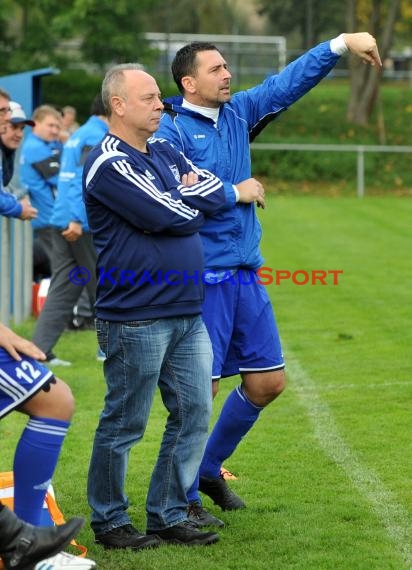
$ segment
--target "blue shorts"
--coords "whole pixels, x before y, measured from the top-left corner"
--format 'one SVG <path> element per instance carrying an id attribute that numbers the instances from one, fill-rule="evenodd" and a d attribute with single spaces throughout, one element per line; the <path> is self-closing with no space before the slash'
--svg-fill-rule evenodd
<path id="1" fill-rule="evenodd" d="M 40 390 L 48 386 L 50 382 L 54 380 L 53 373 L 37 361 L 21 354 L 23 359 L 19 362 L 9 355 L 4 349 L 0 348 L 0 419 L 12 411 L 34 396 Z"/>
<path id="2" fill-rule="evenodd" d="M 203 306 L 203 317 L 212 342 L 214 357 L 212 379 L 217 380 L 221 377 L 233 376 L 240 373 L 273 371 L 283 369 L 285 365 L 274 313 L 266 290 L 263 284 L 258 283 L 258 277 L 253 270 L 241 269 L 223 281 L 213 284 L 205 283 L 205 298 Z"/>

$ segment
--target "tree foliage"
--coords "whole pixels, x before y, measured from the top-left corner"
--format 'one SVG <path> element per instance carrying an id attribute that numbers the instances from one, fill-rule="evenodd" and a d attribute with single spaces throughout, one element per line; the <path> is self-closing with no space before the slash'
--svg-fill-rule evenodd
<path id="1" fill-rule="evenodd" d="M 78 61 L 97 66 L 102 69 L 114 62 L 137 61 L 149 61 L 152 53 L 143 37 L 143 32 L 150 31 L 190 33 L 247 33 L 247 23 L 230 0 L 199 0 L 195 3 L 190 0 L 141 0 L 134 2 L 126 0 L 38 0 L 2 0 L 2 9 L 0 15 L 0 39 L 1 75 L 44 66 L 55 66 L 64 69 Z"/>
<path id="2" fill-rule="evenodd" d="M 35 4 L 29 0 L 17 0 L 13 2 L 5 0 L 8 4 L 8 24 L 3 24 L 0 39 L 1 73 L 10 73 L 48 65 L 59 67 L 63 69 L 78 61 L 103 67 L 115 61 L 136 60 L 144 53 L 148 53 L 146 45 L 141 35 L 143 15 L 160 3 L 159 0 L 139 0 L 139 3 L 132 3 L 128 0 L 118 0 L 114 2 L 106 0 L 38 0 Z"/>
<path id="3" fill-rule="evenodd" d="M 151 31 L 171 33 L 210 34 L 215 34 L 248 33 L 248 25 L 242 11 L 237 10 L 233 2 L 229 0 L 199 0 L 195 3 L 191 0 L 180 0 L 176 1 L 166 0 L 161 3 L 159 8 L 148 11 L 145 18 L 146 29 Z"/>
<path id="4" fill-rule="evenodd" d="M 7 10 L 3 12 L 8 14 L 6 28 L 7 32 L 4 41 L 0 46 L 1 68 L 1 73 L 11 73 L 21 71 L 35 67 L 41 67 L 51 65 L 57 65 L 61 60 L 57 49 L 61 38 L 58 29 L 55 25 L 56 17 L 69 8 L 70 0 L 61 0 L 57 2 L 53 0 L 38 0 L 35 4 L 29 0 L 16 0 L 8 2 Z"/>
<path id="5" fill-rule="evenodd" d="M 412 6 L 410 0 L 348 0 L 344 2 L 337 0 L 257 0 L 260 12 L 268 16 L 273 30 L 287 36 L 295 32 L 301 40 L 301 47 L 309 48 L 325 37 L 325 32 L 329 32 L 326 37 L 332 37 L 342 31 L 350 32 L 369 31 L 377 40 L 382 60 L 386 60 L 393 45 L 395 31 L 410 46 L 410 35 L 412 31 Z M 367 124 L 377 101 L 379 100 L 379 89 L 381 74 L 369 66 L 365 66 L 359 59 L 351 58 L 350 65 L 350 75 L 351 89 L 347 115 L 349 121 L 362 125 Z"/>
<path id="6" fill-rule="evenodd" d="M 376 13 L 376 9 L 387 11 L 392 3 L 391 1 L 377 2 L 373 0 L 355 0 L 349 3 L 337 0 L 255 0 L 257 12 L 267 17 L 267 30 L 272 33 L 286 36 L 290 42 L 296 36 L 298 45 L 301 49 L 306 49 L 322 40 L 333 36 L 342 31 L 347 31 L 348 14 L 355 9 L 357 25 L 363 30 L 372 31 L 367 27 L 371 25 L 371 12 Z M 412 5 L 411 0 L 400 0 L 399 4 L 400 8 L 397 19 L 394 25 L 398 40 L 398 45 L 411 45 L 412 21 Z M 376 3 L 382 6 L 377 8 Z"/>
<path id="7" fill-rule="evenodd" d="M 145 40 L 143 32 L 232 34 L 251 33 L 241 0 L 141 0 L 134 2 L 127 0 L 36 0 L 3 0 L 0 15 L 0 76 L 39 67 L 54 66 L 62 70 L 82 67 L 93 68 L 100 72 L 115 62 L 136 61 L 149 64 L 154 54 Z M 254 0 L 255 10 L 267 18 L 269 32 L 294 38 L 303 50 L 341 32 L 370 31 L 377 39 L 382 57 L 386 58 L 393 43 L 395 31 L 397 36 L 397 48 L 403 45 L 411 46 L 412 22 L 412 0 L 299 0 Z M 361 124 L 366 124 L 379 97 L 380 74 L 356 61 L 351 61 L 351 95 L 348 108 L 348 119 Z"/>
<path id="8" fill-rule="evenodd" d="M 348 31 L 368 30 L 377 40 L 382 61 L 386 60 L 393 43 L 394 28 L 400 16 L 400 0 L 373 0 L 369 2 L 353 0 L 347 0 L 347 27 Z M 347 114 L 348 120 L 361 125 L 367 125 L 375 105 L 379 97 L 379 92 L 381 71 L 364 65 L 358 58 L 351 58 L 350 66 L 351 90 Z M 380 118 L 381 142 L 385 142 L 385 137 L 382 127 L 382 114 Z"/>
<path id="9" fill-rule="evenodd" d="M 119 63 L 138 60 L 148 53 L 148 48 L 142 37 L 143 25 L 142 27 L 143 14 L 155 8 L 159 2 L 155 0 L 140 0 L 132 3 L 128 0 L 84 0 L 75 0 L 70 17 L 72 26 L 77 30 L 77 34 L 81 39 L 81 51 L 84 60 L 95 64 L 102 68 L 114 62 Z"/>
<path id="10" fill-rule="evenodd" d="M 299 41 L 298 47 L 302 49 L 307 49 L 320 41 L 325 37 L 329 37 L 334 35 L 343 30 L 344 19 L 345 17 L 344 5 L 341 0 L 329 0 L 326 2 L 323 0 L 258 0 L 257 4 L 259 13 L 266 16 L 269 21 L 269 28 L 272 33 L 289 37 L 293 34 L 297 34 Z"/>

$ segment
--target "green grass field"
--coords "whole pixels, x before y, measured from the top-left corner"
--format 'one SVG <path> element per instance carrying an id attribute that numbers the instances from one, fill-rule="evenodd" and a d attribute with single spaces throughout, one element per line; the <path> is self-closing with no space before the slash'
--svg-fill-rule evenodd
<path id="1" fill-rule="evenodd" d="M 412 568 L 412 517 L 411 404 L 412 400 L 411 253 L 412 202 L 409 198 L 369 197 L 365 199 L 269 196 L 266 210 L 259 213 L 264 229 L 263 248 L 266 267 L 284 271 L 343 270 L 336 286 L 329 275 L 326 285 L 296 285 L 290 280 L 268 286 L 277 317 L 287 362 L 288 388 L 278 401 L 263 412 L 259 421 L 226 465 L 239 479 L 231 484 L 249 506 L 242 512 L 223 513 L 206 498 L 205 505 L 226 522 L 219 544 L 206 548 L 165 547 L 143 553 L 106 552 L 93 544 L 92 534 L 87 525 L 78 540 L 89 547 L 89 554 L 104 570 L 193 570 L 288 569 L 311 570 L 403 570 Z M 58 502 L 66 516 L 89 513 L 85 493 L 87 469 L 92 440 L 104 394 L 103 366 L 95 361 L 96 342 L 93 332 L 66 333 L 57 346 L 58 356 L 74 361 L 74 367 L 56 370 L 72 387 L 78 408 L 54 479 Z M 130 513 L 137 527 L 145 529 L 144 503 L 146 490 L 165 421 L 161 400 L 157 398 L 145 439 L 131 454 L 127 488 L 130 500 Z M 0 470 L 10 470 L 15 443 L 25 420 L 14 414 L 1 423 Z M 225 396 L 240 379 L 224 380 L 213 410 L 217 415 Z M 28 323 L 18 330 L 29 335 L 34 323 Z"/>

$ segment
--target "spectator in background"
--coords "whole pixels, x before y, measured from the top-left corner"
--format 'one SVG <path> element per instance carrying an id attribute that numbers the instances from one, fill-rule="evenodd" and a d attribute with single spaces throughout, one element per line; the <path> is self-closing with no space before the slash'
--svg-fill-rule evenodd
<path id="1" fill-rule="evenodd" d="M 28 192 L 33 205 L 38 211 L 38 216 L 32 223 L 34 231 L 34 237 L 39 247 L 43 248 L 44 252 L 50 260 L 52 247 L 50 218 L 52 214 L 56 192 L 62 144 L 59 140 L 59 136 L 61 128 L 61 114 L 53 107 L 49 105 L 43 105 L 35 109 L 32 118 L 35 123 L 31 133 L 27 136 L 21 148 L 20 165 L 20 179 L 22 187 Z"/>
<path id="2" fill-rule="evenodd" d="M 62 108 L 62 128 L 60 134 L 60 139 L 63 144 L 67 141 L 70 136 L 80 127 L 76 120 L 77 112 L 73 106 L 67 105 Z"/>
<path id="3" fill-rule="evenodd" d="M 37 347 L 24 340 L 0 323 L 0 419 L 14 411 L 27 415 L 28 420 L 15 451 L 13 470 L 14 474 L 14 512 L 25 521 L 35 525 L 39 524 L 47 488 L 54 472 L 64 439 L 69 428 L 74 408 L 74 401 L 70 388 L 37 360 L 44 360 L 45 356 Z M 25 356 L 28 348 L 34 356 Z"/>
<path id="4" fill-rule="evenodd" d="M 6 125 L 5 133 L 0 134 L 0 147 L 2 152 L 3 184 L 9 192 L 21 197 L 24 193 L 16 185 L 12 183 L 13 178 L 17 169 L 15 167 L 17 151 L 24 137 L 24 132 L 25 126 L 29 126 L 33 127 L 35 125 L 34 121 L 27 119 L 26 115 L 20 104 L 11 100 L 9 103 L 11 111 L 10 118 Z"/>
<path id="5" fill-rule="evenodd" d="M 87 289 L 90 305 L 94 306 L 96 291 L 96 255 L 89 228 L 82 193 L 82 180 L 83 166 L 90 149 L 101 141 L 108 129 L 105 113 L 100 93 L 94 100 L 91 107 L 91 115 L 87 122 L 74 132 L 64 146 L 57 186 L 57 195 L 50 220 L 52 228 L 52 274 L 50 286 L 45 304 L 39 316 L 32 341 L 45 352 L 49 364 L 67 366 L 72 363 L 57 358 L 53 352 L 54 347 L 60 337 L 71 314 L 75 303 L 79 300 L 83 288 L 76 279 L 82 276 L 72 274 L 78 266 L 88 271 L 88 278 L 85 285 Z"/>
<path id="6" fill-rule="evenodd" d="M 12 115 L 12 111 L 10 97 L 7 92 L 0 88 L 0 135 L 1 139 L 0 148 L 0 215 L 18 218 L 25 220 L 33 220 L 37 215 L 37 209 L 32 206 L 29 200 L 25 198 L 20 200 L 15 196 L 5 191 L 4 188 L 9 182 L 11 177 L 10 170 L 13 166 L 13 159 L 10 163 L 9 157 L 5 156 L 5 149 L 3 137 L 7 133 Z M 7 165 L 4 173 L 3 159 Z"/>

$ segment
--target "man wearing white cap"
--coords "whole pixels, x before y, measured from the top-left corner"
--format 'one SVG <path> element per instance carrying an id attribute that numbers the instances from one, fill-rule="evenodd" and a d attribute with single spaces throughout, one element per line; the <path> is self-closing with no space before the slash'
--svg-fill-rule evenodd
<path id="1" fill-rule="evenodd" d="M 31 220 L 37 216 L 37 209 L 32 207 L 28 199 L 19 200 L 14 196 L 4 191 L 4 186 L 6 186 L 10 180 L 13 173 L 13 164 L 15 152 L 22 138 L 17 142 L 19 134 L 11 136 L 9 129 L 14 127 L 9 123 L 12 119 L 12 106 L 18 106 L 20 110 L 17 114 L 17 124 L 23 124 L 21 130 L 23 133 L 24 124 L 27 120 L 23 110 L 17 103 L 11 102 L 8 93 L 0 88 L 0 188 L 0 215 L 18 218 L 25 220 Z M 27 124 L 33 123 L 32 121 L 28 121 Z M 23 123 L 21 113 L 24 116 Z M 6 183 L 3 182 L 6 178 Z"/>
<path id="2" fill-rule="evenodd" d="M 10 183 L 13 177 L 16 168 L 14 168 L 16 152 L 22 141 L 24 136 L 24 129 L 26 125 L 30 126 L 34 126 L 34 121 L 27 119 L 26 115 L 20 104 L 10 100 L 10 118 L 6 125 L 4 133 L 0 135 L 0 147 L 2 151 L 3 181 L 3 186 L 6 188 Z M 13 185 L 7 189 L 16 195 L 14 185 Z"/>

